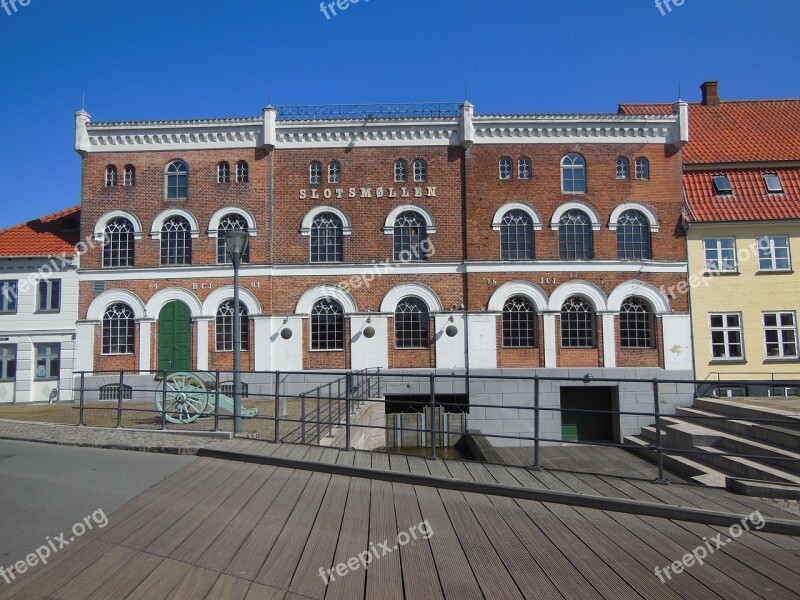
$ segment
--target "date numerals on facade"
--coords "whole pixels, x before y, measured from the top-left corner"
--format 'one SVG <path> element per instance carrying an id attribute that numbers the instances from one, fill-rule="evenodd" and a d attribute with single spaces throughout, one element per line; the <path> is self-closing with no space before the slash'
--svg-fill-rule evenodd
<path id="1" fill-rule="evenodd" d="M 558 281 L 556 277 L 540 277 L 540 284 L 555 285 Z M 492 278 L 487 278 L 487 284 L 491 286 L 497 286 L 498 284 L 497 280 Z"/>

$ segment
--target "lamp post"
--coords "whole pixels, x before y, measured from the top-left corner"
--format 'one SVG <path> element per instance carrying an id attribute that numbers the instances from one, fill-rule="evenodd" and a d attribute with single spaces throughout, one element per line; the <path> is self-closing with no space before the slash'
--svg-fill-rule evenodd
<path id="1" fill-rule="evenodd" d="M 234 405 L 234 433 L 240 433 L 242 429 L 241 388 L 241 324 L 239 278 L 239 268 L 241 264 L 241 259 L 246 249 L 248 241 L 248 236 L 246 232 L 239 230 L 228 230 L 225 235 L 226 248 L 231 257 L 234 270 L 234 349 L 233 381 Z"/>

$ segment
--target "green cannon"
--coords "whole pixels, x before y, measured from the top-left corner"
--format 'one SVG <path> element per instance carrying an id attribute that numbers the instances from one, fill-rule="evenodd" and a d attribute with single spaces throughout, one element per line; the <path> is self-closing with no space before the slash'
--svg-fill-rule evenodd
<path id="1" fill-rule="evenodd" d="M 205 372 L 177 372 L 168 374 L 159 384 L 155 393 L 155 404 L 158 411 L 165 415 L 167 421 L 178 424 L 189 424 L 204 416 L 212 415 L 215 410 L 215 403 L 218 397 L 219 409 L 234 413 L 234 402 L 233 398 L 216 390 L 221 385 L 213 374 Z M 259 413 L 257 408 L 245 409 L 243 406 L 241 417 L 246 418 L 254 417 Z M 164 400 L 167 406 L 164 410 Z"/>

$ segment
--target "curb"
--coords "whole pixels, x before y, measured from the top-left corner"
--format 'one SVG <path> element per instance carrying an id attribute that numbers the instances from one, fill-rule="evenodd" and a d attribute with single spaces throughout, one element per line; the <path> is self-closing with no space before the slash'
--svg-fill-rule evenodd
<path id="1" fill-rule="evenodd" d="M 458 491 L 561 504 L 607 511 L 618 512 L 726 527 L 741 523 L 743 515 L 624 499 L 616 499 L 566 492 L 532 489 L 443 478 L 326 463 L 309 462 L 279 457 L 247 454 L 229 451 L 201 448 L 196 455 L 203 457 L 265 465 L 353 477 Z M 780 519 L 765 519 L 765 525 L 758 531 L 786 535 L 800 535 L 800 522 Z"/>
<path id="2" fill-rule="evenodd" d="M 63 446 L 93 448 L 131 451 L 178 455 L 197 455 L 201 447 L 161 446 L 142 446 L 128 445 L 121 443 L 101 443 L 61 440 L 50 440 L 32 437 L 26 437 L 22 436 L 14 437 L 0 433 L 0 439 L 10 441 L 14 441 L 46 444 Z"/>

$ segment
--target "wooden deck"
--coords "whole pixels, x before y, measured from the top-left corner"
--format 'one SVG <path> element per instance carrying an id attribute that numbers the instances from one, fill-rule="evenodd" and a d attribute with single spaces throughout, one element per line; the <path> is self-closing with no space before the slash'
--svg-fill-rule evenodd
<path id="1" fill-rule="evenodd" d="M 0 600 L 45 598 L 78 599 L 316 599 L 627 598 L 798 598 L 800 587 L 800 538 L 755 532 L 746 533 L 709 556 L 705 565 L 696 565 L 662 585 L 653 568 L 663 567 L 727 529 L 648 517 L 299 470 L 198 457 L 190 466 L 144 493 L 110 516 L 107 528 L 90 533 L 57 554 L 51 564 L 34 568 L 8 587 L 0 582 Z M 430 461 L 421 458 L 235 440 L 228 445 L 230 450 L 405 472 L 658 501 L 749 513 L 757 507 L 785 519 L 788 514 L 759 501 L 687 485 L 658 486 L 643 480 L 553 472 L 531 473 L 525 469 L 456 461 Z M 427 519 L 434 535 L 412 542 L 326 585 L 318 573 L 385 541 L 393 548 L 398 535 Z"/>

